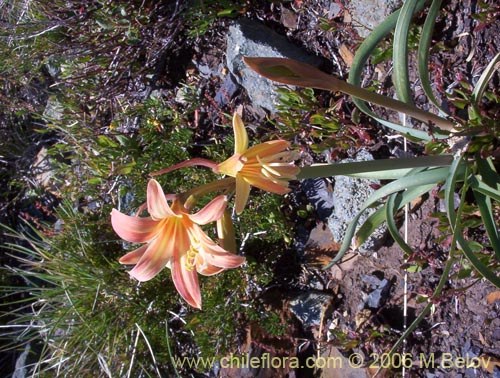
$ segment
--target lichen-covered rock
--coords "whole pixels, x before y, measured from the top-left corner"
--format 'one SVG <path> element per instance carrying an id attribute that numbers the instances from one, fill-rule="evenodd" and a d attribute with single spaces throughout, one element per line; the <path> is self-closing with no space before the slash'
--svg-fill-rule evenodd
<path id="1" fill-rule="evenodd" d="M 344 176 L 336 176 L 334 179 L 333 197 L 335 202 L 332 213 L 328 219 L 328 225 L 336 242 L 342 242 L 344 238 L 347 227 L 360 210 L 368 197 L 376 191 L 372 185 L 378 185 L 381 183 L 377 180 L 363 179 Z M 363 245 L 359 246 L 359 251 L 363 253 L 373 252 L 383 243 L 386 233 L 386 229 L 385 225 L 381 225 L 366 241 Z M 344 159 L 339 163 L 373 160 L 372 154 L 365 150 L 361 150 L 357 155 L 355 159 Z M 372 208 L 364 211 L 359 221 L 358 226 L 362 225 L 369 215 L 376 210 Z"/>

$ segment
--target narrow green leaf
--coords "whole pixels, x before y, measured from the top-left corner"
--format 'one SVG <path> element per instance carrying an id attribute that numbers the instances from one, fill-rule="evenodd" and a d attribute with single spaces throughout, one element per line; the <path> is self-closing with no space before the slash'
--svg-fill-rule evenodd
<path id="1" fill-rule="evenodd" d="M 356 244 L 361 246 L 386 219 L 386 213 L 385 206 L 381 206 L 375 210 L 365 221 L 359 228 L 356 234 Z"/>
<path id="2" fill-rule="evenodd" d="M 478 80 L 473 91 L 472 96 L 475 106 L 479 106 L 481 100 L 485 91 L 489 81 L 500 63 L 500 53 L 497 53 L 493 59 L 490 62 Z"/>
<path id="3" fill-rule="evenodd" d="M 408 40 L 409 30 L 413 15 L 417 4 L 417 0 L 406 0 L 402 7 L 395 27 L 393 47 L 393 81 L 396 91 L 397 97 L 402 101 L 409 104 L 413 103 L 410 86 L 408 64 Z"/>
<path id="4" fill-rule="evenodd" d="M 389 232 L 394 240 L 400 247 L 404 251 L 407 256 L 413 254 L 413 251 L 410 246 L 406 243 L 404 239 L 400 234 L 394 218 L 398 206 L 397 202 L 401 202 L 400 196 L 400 193 L 394 193 L 388 197 L 385 208 L 386 210 L 386 220 L 387 228 Z"/>
<path id="5" fill-rule="evenodd" d="M 450 225 L 453 231 L 456 226 L 457 222 L 455 210 L 455 201 L 454 194 L 456 186 L 457 181 L 459 176 L 464 174 L 463 171 L 459 170 L 459 167 L 464 166 L 460 163 L 462 163 L 462 156 L 457 156 L 454 160 L 452 164 L 449 169 L 449 173 L 446 179 L 446 184 L 444 194 L 444 200 L 447 214 Z M 460 204 L 461 206 L 464 204 Z"/>
<path id="6" fill-rule="evenodd" d="M 98 177 L 92 177 L 94 178 L 90 178 L 88 181 L 89 184 L 97 185 L 102 183 L 102 179 Z"/>
<path id="7" fill-rule="evenodd" d="M 490 193 L 496 193 L 500 194 L 500 177 L 496 171 L 491 157 L 484 159 L 479 157 L 476 159 L 478 171 L 478 175 L 473 176 L 472 184 L 471 185 L 481 216 L 483 222 L 492 247 L 495 252 L 496 258 L 500 263 L 500 239 L 498 227 L 498 220 L 495 220 L 490 196 L 488 194 L 487 185 L 490 189 L 489 190 Z M 482 192 L 475 187 L 477 184 L 481 186 L 480 182 L 484 188 Z M 498 196 L 494 197 L 497 201 L 499 200 Z"/>
<path id="8" fill-rule="evenodd" d="M 376 47 L 382 40 L 388 36 L 395 27 L 401 10 L 397 10 L 389 16 L 372 31 L 359 47 L 356 53 L 349 73 L 348 82 L 359 87 L 361 84 L 363 70 L 370 56 Z M 434 138 L 426 132 L 421 130 L 417 130 L 388 121 L 381 118 L 371 111 L 365 102 L 353 97 L 353 102 L 361 111 L 374 119 L 381 124 L 402 134 L 410 138 L 429 141 Z M 415 12 L 422 10 L 426 2 L 425 0 L 419 0 L 415 8 Z M 446 132 L 442 134 L 435 133 L 434 137 L 438 139 L 445 139 L 450 135 Z"/>
<path id="9" fill-rule="evenodd" d="M 126 175 L 131 173 L 136 166 L 136 162 L 134 161 L 127 163 L 117 166 L 113 172 L 115 174 L 122 175 Z"/>
<path id="10" fill-rule="evenodd" d="M 105 147 L 109 147 L 114 148 L 118 147 L 118 144 L 108 137 L 104 135 L 99 135 L 97 138 L 97 142 L 100 146 Z"/>
<path id="11" fill-rule="evenodd" d="M 491 245 L 495 253 L 497 259 L 500 263 L 500 238 L 497 225 L 495 222 L 491 200 L 488 196 L 473 189 L 473 193 L 480 212 L 481 218 L 482 220 Z"/>
<path id="12" fill-rule="evenodd" d="M 429 54 L 431 47 L 432 37 L 437 16 L 443 0 L 433 0 L 427 15 L 422 31 L 421 37 L 418 48 L 418 69 L 420 81 L 423 89 L 426 95 L 433 104 L 439 109 L 442 114 L 446 114 L 435 97 L 431 86 L 429 72 Z"/>
<path id="13" fill-rule="evenodd" d="M 339 175 L 378 179 L 389 179 L 400 178 L 409 172 L 408 169 L 418 168 L 419 167 L 423 168 L 450 165 L 453 160 L 452 155 L 436 155 L 434 156 L 426 156 L 406 158 L 390 159 L 385 159 L 337 164 L 316 164 L 311 166 L 303 167 L 297 177 L 299 179 L 322 177 L 329 177 Z"/>
<path id="14" fill-rule="evenodd" d="M 374 231 L 378 227 L 386 220 L 386 211 L 385 206 L 380 207 L 368 217 L 361 227 L 358 230 L 356 234 L 356 239 L 357 245 L 363 244 Z M 401 193 L 401 200 L 396 207 L 398 211 L 405 205 L 411 202 L 417 198 L 428 192 L 434 188 L 436 184 L 430 184 L 408 189 Z"/>
<path id="15" fill-rule="evenodd" d="M 457 236 L 457 240 L 464 254 L 468 259 L 476 270 L 485 278 L 497 287 L 500 288 L 500 278 L 489 268 L 478 259 L 472 250 L 469 245 L 460 232 Z"/>
<path id="16" fill-rule="evenodd" d="M 358 222 L 363 212 L 379 200 L 393 193 L 409 188 L 438 183 L 446 178 L 450 168 L 434 168 L 429 170 L 419 171 L 414 174 L 410 174 L 398 180 L 392 182 L 384 186 L 371 195 L 365 202 L 363 206 L 351 222 L 348 227 L 341 246 L 336 256 L 325 268 L 326 269 L 340 261 L 349 248 L 355 233 Z"/>
<path id="17" fill-rule="evenodd" d="M 491 157 L 484 159 L 477 155 L 476 161 L 478 169 L 478 172 L 481 176 L 481 181 L 494 188 L 500 191 L 500 176 L 497 172 L 494 165 Z"/>
<path id="18" fill-rule="evenodd" d="M 478 180 L 475 176 L 471 180 L 471 186 L 473 190 L 483 194 L 492 198 L 499 202 L 500 202 L 500 191 L 488 185 L 482 181 Z"/>
<path id="19" fill-rule="evenodd" d="M 466 178 L 467 174 L 462 172 L 460 168 L 463 164 L 463 159 L 461 156 L 456 158 L 450 168 L 449 174 L 446 181 L 445 196 L 445 205 L 449 221 L 452 228 L 454 238 L 458 243 L 464 254 L 477 271 L 494 285 L 500 288 L 500 278 L 477 257 L 471 248 L 469 243 L 465 240 L 462 234 L 462 229 L 460 223 L 460 219 L 455 211 L 454 192 L 456 185 L 460 177 Z M 461 202 L 459 206 L 458 212 L 460 214 L 465 203 Z M 474 176 L 471 181 L 474 186 L 478 181 Z M 463 188 L 462 198 L 464 197 L 465 189 L 467 188 Z M 487 186 L 487 185 L 481 182 L 478 183 Z"/>

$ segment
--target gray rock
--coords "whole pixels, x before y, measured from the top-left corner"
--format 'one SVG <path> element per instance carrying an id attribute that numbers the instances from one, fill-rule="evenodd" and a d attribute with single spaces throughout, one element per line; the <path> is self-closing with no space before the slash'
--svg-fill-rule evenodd
<path id="1" fill-rule="evenodd" d="M 49 122 L 59 121 L 62 120 L 64 111 L 64 106 L 54 97 L 49 97 L 45 109 L 43 113 L 43 118 Z"/>
<path id="2" fill-rule="evenodd" d="M 47 63 L 43 65 L 46 71 L 52 78 L 56 79 L 60 76 L 61 72 L 61 68 L 59 63 L 56 58 L 50 57 L 49 57 Z"/>
<path id="3" fill-rule="evenodd" d="M 233 97 L 236 93 L 239 87 L 236 78 L 230 72 L 225 78 L 223 84 L 214 97 L 214 99 L 218 105 L 222 107 L 228 104 Z"/>
<path id="4" fill-rule="evenodd" d="M 352 0 L 348 2 L 348 9 L 351 15 L 353 24 L 354 27 L 362 38 L 366 38 L 375 27 L 387 18 L 392 13 L 399 8 L 402 3 L 402 0 Z"/>
<path id="5" fill-rule="evenodd" d="M 367 275 L 362 277 L 363 282 L 369 285 L 371 290 L 370 294 L 366 297 L 365 302 L 368 308 L 377 309 L 381 307 L 384 303 L 389 293 L 390 289 L 390 282 L 385 278 L 380 279 L 374 275 Z"/>
<path id="6" fill-rule="evenodd" d="M 336 242 L 342 242 L 344 238 L 347 227 L 362 207 L 368 197 L 376 190 L 370 186 L 373 184 L 380 184 L 379 180 L 374 180 L 354 178 L 346 176 L 336 176 L 333 191 L 333 197 L 335 201 L 335 205 L 332 213 L 328 219 L 328 226 Z M 384 241 L 387 229 L 384 223 L 375 230 L 375 232 L 358 248 L 361 253 L 367 253 L 372 252 L 378 248 Z M 339 163 L 373 160 L 373 156 L 367 150 L 361 150 L 357 155 L 355 159 L 344 159 Z M 377 209 L 371 208 L 364 211 L 358 223 L 358 229 L 370 215 Z"/>
<path id="7" fill-rule="evenodd" d="M 229 28 L 229 32 L 227 38 L 227 49 L 226 54 L 227 66 L 229 70 L 236 78 L 239 84 L 245 88 L 249 97 L 254 105 L 259 106 L 266 109 L 272 113 L 276 113 L 276 104 L 278 97 L 275 92 L 276 84 L 262 77 L 246 66 L 242 59 L 244 56 L 253 57 L 286 57 L 314 65 L 319 66 L 323 60 L 318 57 L 310 55 L 300 48 L 292 44 L 283 36 L 278 34 L 261 23 L 253 20 L 244 19 L 237 22 Z"/>
<path id="8" fill-rule="evenodd" d="M 29 342 L 25 347 L 23 351 L 18 357 L 16 360 L 15 366 L 15 370 L 12 376 L 12 378 L 25 378 L 27 375 L 27 368 L 26 370 L 27 363 L 27 359 L 30 353 L 30 349 L 31 349 Z"/>
<path id="9" fill-rule="evenodd" d="M 307 293 L 302 293 L 290 301 L 290 310 L 298 319 L 302 323 L 304 330 L 315 326 L 319 326 L 321 322 L 323 314 L 324 314 L 331 308 L 334 297 L 331 295 L 326 293 L 306 292 Z"/>

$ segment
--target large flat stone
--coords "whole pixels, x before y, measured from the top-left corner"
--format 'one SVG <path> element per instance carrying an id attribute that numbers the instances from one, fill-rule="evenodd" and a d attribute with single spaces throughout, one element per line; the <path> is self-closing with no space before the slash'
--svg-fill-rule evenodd
<path id="1" fill-rule="evenodd" d="M 323 62 L 323 59 L 309 54 L 304 50 L 288 41 L 286 37 L 280 35 L 260 22 L 247 19 L 243 19 L 230 26 L 227 38 L 227 50 L 226 54 L 227 66 L 229 70 L 236 78 L 240 85 L 244 87 L 254 106 L 259 106 L 273 113 L 277 112 L 275 107 L 278 97 L 275 91 L 277 87 L 275 83 L 259 75 L 249 68 L 243 61 L 243 56 L 254 57 L 285 57 L 318 66 Z"/>

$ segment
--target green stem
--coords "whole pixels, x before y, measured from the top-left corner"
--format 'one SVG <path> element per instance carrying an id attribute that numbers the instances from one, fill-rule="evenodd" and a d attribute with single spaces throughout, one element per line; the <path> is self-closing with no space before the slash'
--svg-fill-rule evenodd
<path id="1" fill-rule="evenodd" d="M 368 102 L 406 114 L 427 124 L 433 124 L 444 130 L 453 131 L 455 127 L 455 123 L 431 113 L 422 110 L 414 106 L 367 90 L 342 81 L 332 77 L 335 80 L 330 80 L 331 88 L 335 88 L 335 83 L 339 91 Z"/>
<path id="2" fill-rule="evenodd" d="M 297 176 L 298 179 L 314 178 L 319 177 L 328 177 L 338 175 L 354 175 L 365 172 L 371 172 L 392 171 L 404 169 L 410 169 L 422 167 L 447 166 L 451 165 L 453 159 L 453 155 L 438 155 L 434 156 L 427 156 L 406 158 L 390 159 L 386 159 L 367 161 L 337 164 L 318 164 L 306 167 L 302 167 L 300 172 Z"/>
<path id="3" fill-rule="evenodd" d="M 222 179 L 213 181 L 211 182 L 189 190 L 185 192 L 178 195 L 178 197 L 182 202 L 186 202 L 190 198 L 189 204 L 185 204 L 186 207 L 191 207 L 198 198 L 203 195 L 209 193 L 222 190 L 228 190 L 232 189 L 235 185 L 235 179 L 232 177 L 227 177 Z"/>

